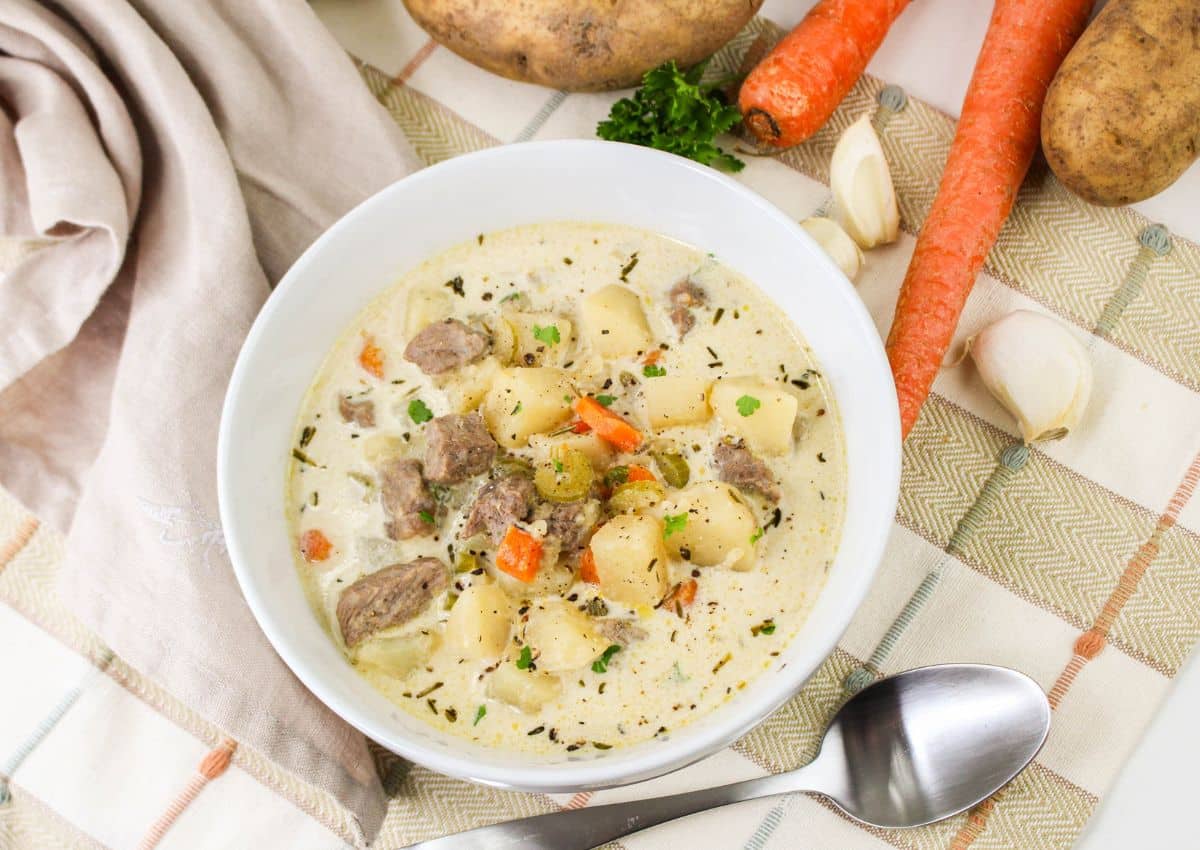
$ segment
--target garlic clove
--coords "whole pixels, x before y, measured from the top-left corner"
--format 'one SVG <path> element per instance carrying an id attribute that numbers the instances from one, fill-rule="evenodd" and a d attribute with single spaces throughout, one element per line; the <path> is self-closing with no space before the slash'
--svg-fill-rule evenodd
<path id="1" fill-rule="evenodd" d="M 863 254 L 856 242 L 850 237 L 840 225 L 826 217 L 818 216 L 809 218 L 799 223 L 831 258 L 851 282 L 855 279 L 863 265 Z"/>
<path id="2" fill-rule="evenodd" d="M 1060 439 L 1076 428 L 1087 406 L 1093 382 L 1091 361 L 1086 350 L 1060 322 L 1041 314 L 1019 309 L 989 325 L 971 341 L 970 352 L 982 379 L 992 395 L 1016 418 L 1025 443 Z"/>
<path id="3" fill-rule="evenodd" d="M 843 132 L 834 149 L 830 167 L 830 184 L 839 223 L 861 248 L 866 249 L 897 240 L 899 230 L 899 212 L 891 175 L 878 136 L 865 114 Z"/>

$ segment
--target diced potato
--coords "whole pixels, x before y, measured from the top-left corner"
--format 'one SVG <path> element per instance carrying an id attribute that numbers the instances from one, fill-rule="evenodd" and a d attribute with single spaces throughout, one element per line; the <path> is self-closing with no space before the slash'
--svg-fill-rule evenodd
<path id="1" fill-rule="evenodd" d="M 608 640 L 597 633 L 593 627 L 591 619 L 572 604 L 561 600 L 554 600 L 537 605 L 530 610 L 525 633 L 525 642 L 535 650 L 538 668 L 551 673 L 573 670 L 589 664 L 597 658 L 609 644 Z"/>
<path id="2" fill-rule="evenodd" d="M 401 437 L 387 434 L 374 434 L 361 440 L 361 447 L 364 459 L 372 466 L 376 466 L 385 461 L 404 453 L 406 444 Z"/>
<path id="3" fill-rule="evenodd" d="M 669 516 L 685 515 L 686 520 L 682 527 L 672 533 L 667 542 L 674 548 L 688 551 L 690 563 L 697 566 L 727 565 L 736 570 L 748 570 L 753 566 L 755 559 L 755 545 L 752 540 L 758 530 L 758 525 L 753 511 L 742 501 L 733 487 L 722 482 L 708 481 L 693 486 L 681 492 L 668 512 Z"/>
<path id="4" fill-rule="evenodd" d="M 404 339 L 410 339 L 427 326 L 450 316 L 454 310 L 453 296 L 446 290 L 431 288 L 416 288 L 411 290 L 406 300 L 403 318 Z"/>
<path id="5" fill-rule="evenodd" d="M 795 396 L 781 386 L 753 377 L 723 379 L 713 384 L 709 400 L 713 409 L 730 432 L 744 439 L 751 450 L 761 454 L 784 454 L 790 451 L 792 446 L 793 425 L 797 414 L 798 402 Z"/>
<path id="6" fill-rule="evenodd" d="M 658 429 L 681 425 L 706 422 L 711 416 L 708 400 L 708 393 L 711 380 L 702 376 L 669 374 L 644 383 L 644 393 L 647 418 L 652 428 Z"/>
<path id="7" fill-rule="evenodd" d="M 601 592 L 607 598 L 633 607 L 657 605 L 668 589 L 667 566 L 667 553 L 663 538 L 663 525 L 656 517 L 623 513 L 613 518 L 599 528 L 590 541 Z"/>
<path id="8" fill-rule="evenodd" d="M 522 600 L 547 595 L 562 595 L 575 581 L 574 571 L 565 564 L 557 564 L 559 550 L 546 545 L 543 551 L 543 564 L 533 581 L 525 582 L 499 570 L 495 570 L 495 577 L 499 586 L 507 592 L 513 599 Z"/>
<path id="9" fill-rule="evenodd" d="M 514 362 L 516 355 L 517 341 L 516 330 L 503 313 L 502 315 L 486 320 L 485 324 L 492 333 L 492 351 L 498 359 L 501 365 L 508 366 Z"/>
<path id="10" fill-rule="evenodd" d="M 562 684 L 558 677 L 540 671 L 522 670 L 516 667 L 512 660 L 508 659 L 501 663 L 488 679 L 487 692 L 489 697 L 505 703 L 523 712 L 532 713 L 558 697 L 562 689 Z"/>
<path id="11" fill-rule="evenodd" d="M 452 380 L 447 383 L 445 388 L 452 410 L 459 413 L 465 413 L 475 409 L 482 403 L 500 369 L 500 364 L 496 357 L 488 357 L 475 363 L 465 365 L 457 369 Z"/>
<path id="12" fill-rule="evenodd" d="M 415 668 L 427 662 L 435 647 L 435 638 L 431 633 L 416 632 L 407 634 L 376 634 L 354 649 L 353 658 L 354 664 L 373 668 L 396 678 L 403 678 Z"/>
<path id="13" fill-rule="evenodd" d="M 473 584 L 460 595 L 450 612 L 446 625 L 445 638 L 447 647 L 463 658 L 476 659 L 495 658 L 503 652 L 507 643 L 511 627 L 512 605 L 507 594 L 495 584 Z"/>
<path id="14" fill-rule="evenodd" d="M 637 294 L 627 287 L 612 284 L 595 291 L 582 300 L 580 307 L 580 314 L 585 332 L 593 351 L 605 358 L 613 358 L 630 355 L 650 349 L 652 340 L 648 323 Z"/>
<path id="15" fill-rule="evenodd" d="M 577 434 L 572 432 L 554 437 L 547 435 L 537 435 L 531 436 L 529 443 L 541 456 L 548 457 L 552 446 L 562 445 L 580 452 L 588 458 L 594 470 L 605 470 L 611 465 L 614 453 L 611 444 L 598 437 L 595 433 Z"/>
<path id="16" fill-rule="evenodd" d="M 559 366 L 570 359 L 569 354 L 574 346 L 574 327 L 570 320 L 553 313 L 524 313 L 512 311 L 503 314 L 515 333 L 514 363 L 524 366 Z M 553 341 L 556 336 L 558 341 Z"/>
<path id="17" fill-rule="evenodd" d="M 490 431 L 500 445 L 508 448 L 526 445 L 531 435 L 551 430 L 565 422 L 572 414 L 571 404 L 575 397 L 575 392 L 567 373 L 559 369 L 548 367 L 503 369 L 497 373 L 484 403 L 484 417 Z"/>

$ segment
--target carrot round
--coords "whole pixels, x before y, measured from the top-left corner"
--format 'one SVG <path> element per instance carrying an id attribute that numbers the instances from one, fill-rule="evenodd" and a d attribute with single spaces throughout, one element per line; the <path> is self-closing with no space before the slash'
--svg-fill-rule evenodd
<path id="1" fill-rule="evenodd" d="M 375 377 L 382 379 L 384 374 L 384 357 L 383 352 L 375 343 L 373 338 L 369 336 L 364 336 L 362 348 L 358 357 L 358 362 L 363 369 Z"/>
<path id="2" fill-rule="evenodd" d="M 760 143 L 777 148 L 791 147 L 807 139 L 825 123 L 862 74 L 896 18 L 907 5 L 909 0 L 821 0 L 805 17 L 748 75 L 739 92 L 739 105 L 745 125 Z"/>
<path id="3" fill-rule="evenodd" d="M 599 584 L 599 576 L 596 568 L 594 556 L 590 547 L 583 550 L 580 560 L 580 579 L 585 582 L 591 584 Z"/>
<path id="4" fill-rule="evenodd" d="M 917 418 L 951 342 L 961 312 L 986 257 L 1010 211 L 1039 143 L 1041 112 L 1047 88 L 1064 57 L 1083 30 L 1094 0 L 997 0 L 964 102 L 939 189 L 920 233 L 901 289 L 887 346 L 900 406 L 902 433 L 906 437 Z"/>
<path id="5" fill-rule="evenodd" d="M 609 410 L 592 397 L 581 397 L 574 402 L 574 409 L 577 415 L 600 437 L 625 452 L 635 452 L 642 442 L 642 433 L 617 414 Z"/>
<path id="6" fill-rule="evenodd" d="M 301 554 L 307 562 L 318 562 L 326 560 L 330 555 L 332 548 L 332 543 L 320 529 L 309 529 L 301 535 L 298 543 Z"/>
<path id="7" fill-rule="evenodd" d="M 529 533 L 515 526 L 509 526 L 497 550 L 495 561 L 498 569 L 523 582 L 530 582 L 536 577 L 540 568 L 543 546 L 541 540 Z"/>
<path id="8" fill-rule="evenodd" d="M 657 481 L 656 476 L 649 469 L 640 465 L 632 464 L 628 466 L 627 482 L 649 481 Z"/>

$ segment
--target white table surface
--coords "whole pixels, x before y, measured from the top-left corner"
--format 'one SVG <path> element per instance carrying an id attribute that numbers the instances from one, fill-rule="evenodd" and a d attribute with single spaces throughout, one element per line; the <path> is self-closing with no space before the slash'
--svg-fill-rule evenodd
<path id="1" fill-rule="evenodd" d="M 1195 847 L 1194 829 L 1189 818 L 1177 816 L 1192 804 L 1192 765 L 1200 762 L 1200 735 L 1195 730 L 1195 718 L 1200 715 L 1200 663 L 1194 653 L 1172 687 L 1171 694 L 1109 794 L 1105 796 L 1077 846 L 1082 850 L 1126 850 L 1130 847 Z M 919 0 L 904 12 L 868 69 L 877 76 L 904 87 L 909 93 L 952 114 L 957 114 L 988 22 L 991 5 L 973 0 Z M 367 60 L 386 46 L 397 17 L 405 15 L 400 0 L 315 0 L 314 7 L 347 50 Z M 1191 240 L 1200 240 L 1200 166 L 1193 166 L 1174 186 L 1135 208 Z M 766 0 L 762 13 L 780 25 L 793 26 L 816 0 Z"/>

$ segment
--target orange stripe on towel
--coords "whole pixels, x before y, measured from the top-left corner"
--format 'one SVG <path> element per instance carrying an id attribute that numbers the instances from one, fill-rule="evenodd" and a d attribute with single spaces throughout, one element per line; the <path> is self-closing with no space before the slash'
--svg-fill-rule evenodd
<path id="1" fill-rule="evenodd" d="M 1103 650 L 1110 632 L 1124 606 L 1132 597 L 1145 573 L 1159 553 L 1162 535 L 1174 526 L 1179 514 L 1195 492 L 1200 480 L 1200 455 L 1196 455 L 1183 477 L 1147 540 L 1141 545 L 1127 564 L 1116 585 L 1105 602 L 1091 627 L 1080 635 L 1074 644 L 1072 656 L 1048 693 L 1048 700 L 1053 710 L 1057 709 L 1083 668 Z M 977 806 L 952 840 L 949 850 L 967 850 L 984 829 L 1003 791 Z"/>
<path id="2" fill-rule="evenodd" d="M 394 84 L 399 85 L 406 83 L 407 81 L 434 51 L 438 45 L 432 38 L 425 43 L 393 79 Z"/>
<path id="3" fill-rule="evenodd" d="M 593 795 L 592 791 L 584 791 L 575 794 L 569 801 L 561 807 L 565 810 L 571 810 L 583 808 L 587 805 Z"/>
<path id="4" fill-rule="evenodd" d="M 228 767 L 237 748 L 237 742 L 227 737 L 218 747 L 207 754 L 198 766 L 197 774 L 191 777 L 187 784 L 174 799 L 163 813 L 151 826 L 138 844 L 138 850 L 152 850 L 158 845 L 177 819 L 196 798 L 207 784 L 221 775 Z"/>
<path id="5" fill-rule="evenodd" d="M 16 533 L 0 547 L 0 572 L 22 551 L 32 538 L 39 526 L 39 522 L 37 518 L 31 515 L 26 517 L 18 527 Z"/>

